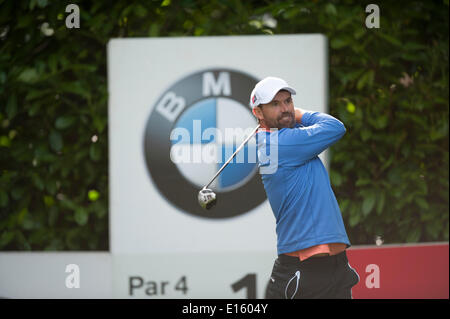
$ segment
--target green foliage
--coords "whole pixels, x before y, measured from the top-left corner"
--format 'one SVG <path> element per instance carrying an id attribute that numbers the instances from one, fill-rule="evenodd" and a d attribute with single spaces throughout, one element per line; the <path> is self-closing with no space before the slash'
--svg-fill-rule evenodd
<path id="1" fill-rule="evenodd" d="M 448 92 L 448 5 L 426 2 L 411 2 L 406 9 L 403 3 L 389 3 L 389 10 L 381 8 L 381 29 L 364 29 L 356 12 L 348 15 L 349 23 L 331 32 L 330 37 L 331 112 L 345 123 L 348 133 L 332 150 L 331 169 L 334 175 L 339 175 L 339 185 L 334 185 L 337 198 L 344 207 L 343 213 L 349 227 L 349 234 L 354 243 L 372 243 L 375 235 L 381 235 L 386 242 L 407 242 L 448 240 L 448 198 L 449 194 L 448 173 L 448 119 L 449 115 Z"/>
<path id="2" fill-rule="evenodd" d="M 324 33 L 329 38 L 330 112 L 344 122 L 347 128 L 347 135 L 332 148 L 330 176 L 353 244 L 373 243 L 375 235 L 381 235 L 386 242 L 406 242 L 448 240 L 448 115 L 448 2 L 380 2 L 380 29 L 366 29 L 365 2 L 349 0 L 335 1 L 191 1 L 77 1 L 81 15 L 80 29 L 66 29 L 66 3 L 57 1 L 0 1 L 0 250 L 108 250 L 108 168 L 106 44 L 110 38 L 263 34 Z"/>
<path id="3" fill-rule="evenodd" d="M 50 4 L 46 1 L 6 1 L 1 4 L 0 33 L 6 31 L 1 40 L 0 71 L 1 91 L 0 110 L 0 136 L 2 136 L 0 150 L 0 250 L 105 250 L 109 249 L 108 238 L 107 106 L 105 34 L 101 35 L 91 24 L 96 20 L 88 16 L 95 14 L 95 7 L 91 7 L 90 13 L 83 15 L 83 7 L 81 3 L 81 21 L 86 29 L 70 30 L 65 27 L 65 3 Z M 50 36 L 43 35 L 40 27 L 46 21 L 55 32 Z M 96 190 L 97 194 L 91 195 L 92 190 Z"/>

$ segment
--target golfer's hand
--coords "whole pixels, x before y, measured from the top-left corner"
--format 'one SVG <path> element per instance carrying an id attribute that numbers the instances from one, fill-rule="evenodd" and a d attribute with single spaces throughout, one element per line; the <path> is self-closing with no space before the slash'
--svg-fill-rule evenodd
<path id="1" fill-rule="evenodd" d="M 295 119 L 296 123 L 301 123 L 302 116 L 304 111 L 299 108 L 295 108 Z"/>

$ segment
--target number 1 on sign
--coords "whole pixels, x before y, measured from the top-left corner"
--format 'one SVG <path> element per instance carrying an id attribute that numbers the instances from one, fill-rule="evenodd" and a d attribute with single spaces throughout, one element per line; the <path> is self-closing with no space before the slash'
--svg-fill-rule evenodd
<path id="1" fill-rule="evenodd" d="M 256 299 L 256 274 L 252 273 L 248 274 L 238 281 L 232 284 L 231 286 L 233 290 L 233 292 L 237 292 L 243 288 L 247 288 L 247 299 Z"/>

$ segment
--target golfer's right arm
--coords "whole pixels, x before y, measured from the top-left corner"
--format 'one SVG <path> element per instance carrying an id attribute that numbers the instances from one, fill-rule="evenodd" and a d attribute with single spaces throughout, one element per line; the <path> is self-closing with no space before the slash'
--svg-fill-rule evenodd
<path id="1" fill-rule="evenodd" d="M 317 156 L 327 148 L 339 140 L 345 134 L 346 129 L 343 123 L 329 114 L 319 112 L 296 110 L 296 121 L 300 120 L 302 126 L 291 129 L 285 129 L 280 131 L 278 137 L 278 150 L 280 159 L 285 158 L 290 162 L 298 165 Z"/>

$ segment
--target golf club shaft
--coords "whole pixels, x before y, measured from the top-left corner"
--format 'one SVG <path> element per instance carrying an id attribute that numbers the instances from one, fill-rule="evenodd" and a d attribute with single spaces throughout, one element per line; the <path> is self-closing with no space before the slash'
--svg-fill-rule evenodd
<path id="1" fill-rule="evenodd" d="M 209 183 L 205 186 L 202 188 L 204 189 L 208 188 L 210 184 L 214 181 L 221 172 L 231 161 L 235 156 L 244 146 L 256 132 L 259 129 L 260 125 L 259 123 L 257 126 L 252 132 L 243 142 L 238 148 L 226 162 L 222 166 L 219 170 L 214 176 Z"/>

